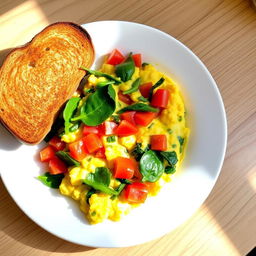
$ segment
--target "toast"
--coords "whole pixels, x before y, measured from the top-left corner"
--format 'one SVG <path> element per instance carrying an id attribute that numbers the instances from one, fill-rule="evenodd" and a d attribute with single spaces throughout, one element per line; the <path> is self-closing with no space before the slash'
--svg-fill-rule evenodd
<path id="1" fill-rule="evenodd" d="M 94 60 L 94 48 L 89 34 L 81 26 L 68 22 L 59 22 L 48 26 L 39 33 L 29 42 L 23 46 L 15 49 L 10 52 L 6 58 L 0 70 L 0 120 L 20 141 L 30 144 L 37 144 L 42 141 L 49 131 L 62 106 L 73 94 L 76 90 L 85 74 L 80 68 L 81 66 L 90 67 Z"/>

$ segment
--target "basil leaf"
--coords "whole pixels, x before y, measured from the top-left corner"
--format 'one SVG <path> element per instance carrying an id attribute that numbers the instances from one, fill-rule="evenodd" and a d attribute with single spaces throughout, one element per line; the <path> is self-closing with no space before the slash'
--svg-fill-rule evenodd
<path id="1" fill-rule="evenodd" d="M 57 189 L 57 187 L 58 189 L 61 183 L 63 178 L 64 178 L 64 174 L 59 174 L 53 175 L 48 172 L 43 175 L 38 176 L 37 178 L 41 181 L 42 181 L 42 183 L 51 188 Z"/>
<path id="2" fill-rule="evenodd" d="M 136 104 L 130 105 L 121 109 L 117 112 L 117 114 L 121 114 L 125 112 L 130 110 L 146 112 L 157 112 L 160 110 L 156 108 L 155 108 L 143 103 L 134 103 Z"/>
<path id="3" fill-rule="evenodd" d="M 106 73 L 101 72 L 99 71 L 91 70 L 87 68 L 83 67 L 80 68 L 88 72 L 89 73 L 94 75 L 98 77 L 105 77 L 109 79 L 109 80 L 113 80 L 115 83 L 116 84 L 120 84 L 121 82 L 120 80 Z"/>
<path id="4" fill-rule="evenodd" d="M 98 88 L 101 87 L 112 84 L 115 84 L 115 81 L 103 81 L 96 84 L 98 85 L 96 85 Z"/>
<path id="5" fill-rule="evenodd" d="M 69 166 L 80 166 L 80 163 L 78 161 L 71 157 L 69 153 L 64 151 L 59 151 L 55 153 L 55 154 Z"/>
<path id="6" fill-rule="evenodd" d="M 123 82 L 125 82 L 131 79 L 133 74 L 134 74 L 135 70 L 135 65 L 133 60 L 131 54 L 130 54 L 126 61 L 120 64 L 116 65 L 116 69 L 115 72 L 118 77 L 120 77 Z"/>
<path id="7" fill-rule="evenodd" d="M 149 150 L 148 146 L 147 145 L 146 149 L 143 150 L 142 147 L 142 143 L 136 143 L 136 144 L 132 152 L 131 152 L 133 156 L 134 156 L 137 161 L 139 161 L 142 156 L 145 152 Z"/>
<path id="8" fill-rule="evenodd" d="M 64 123 L 65 129 L 65 133 L 68 134 L 70 132 L 69 129 L 71 125 L 71 124 L 70 120 L 73 115 L 74 112 L 77 108 L 78 104 L 80 100 L 80 98 L 78 97 L 74 97 L 70 99 L 69 100 L 66 105 L 63 112 Z"/>
<path id="9" fill-rule="evenodd" d="M 89 173 L 83 181 L 86 184 L 90 186 L 96 190 L 98 190 L 104 193 L 114 195 L 118 195 L 118 191 L 115 190 L 109 187 L 111 176 L 111 172 L 107 169 L 109 168 L 101 167 L 97 167 L 94 173 Z"/>
<path id="10" fill-rule="evenodd" d="M 177 155 L 175 151 L 160 151 L 160 153 L 159 151 L 160 155 L 164 157 L 171 166 L 173 166 L 178 162 Z"/>
<path id="11" fill-rule="evenodd" d="M 141 79 L 139 78 L 137 78 L 132 84 L 130 89 L 129 90 L 123 91 L 124 96 L 125 94 L 129 94 L 134 92 L 138 90 L 140 85 Z"/>
<path id="12" fill-rule="evenodd" d="M 143 154 L 140 160 L 140 170 L 143 177 L 142 180 L 143 182 L 147 181 L 152 182 L 156 182 L 162 175 L 164 171 L 164 166 L 162 162 L 160 160 L 155 152 L 151 150 L 149 150 Z"/>
<path id="13" fill-rule="evenodd" d="M 144 102 L 148 102 L 148 99 L 144 98 L 146 97 L 140 96 L 139 95 L 138 100 Z"/>
<path id="14" fill-rule="evenodd" d="M 101 87 L 96 90 L 96 92 L 88 96 L 88 97 L 84 104 L 81 108 L 80 115 L 76 117 L 71 119 L 72 121 L 76 121 L 80 120 L 87 125 L 92 126 L 96 126 L 100 124 L 113 114 L 115 110 L 116 106 L 115 99 L 116 95 L 115 90 L 114 90 L 112 85 L 108 85 L 108 86 Z"/>
<path id="15" fill-rule="evenodd" d="M 176 171 L 176 167 L 174 166 L 166 166 L 165 169 L 164 173 L 165 172 L 167 174 L 174 174 Z"/>
<path id="16" fill-rule="evenodd" d="M 150 89 L 149 94 L 149 98 L 148 96 L 149 100 L 150 101 L 151 101 L 153 94 L 154 89 L 155 89 L 161 85 L 165 80 L 163 77 L 159 79 L 159 81 L 154 84 Z"/>

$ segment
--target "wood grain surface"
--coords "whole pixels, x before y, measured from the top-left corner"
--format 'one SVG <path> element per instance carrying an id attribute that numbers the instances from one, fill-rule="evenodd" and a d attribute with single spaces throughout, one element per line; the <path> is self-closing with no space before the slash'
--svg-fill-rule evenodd
<path id="1" fill-rule="evenodd" d="M 1 182 L 0 187 L 0 225 L 1 229 L 0 238 L 0 256 L 23 255 L 29 256 L 56 255 L 115 256 L 119 255 L 132 256 L 200 255 L 204 256 L 221 255 L 246 255 L 256 244 L 256 12 L 248 0 L 128 0 L 130 1 L 104 0 L 2 0 L 0 4 L 0 59 L 2 60 L 10 48 L 23 44 L 29 40 L 46 25 L 56 21 L 73 21 L 80 24 L 100 20 L 123 20 L 141 23 L 155 27 L 168 33 L 182 42 L 198 55 L 208 68 L 216 81 L 223 97 L 228 119 L 228 145 L 223 168 L 219 178 L 212 192 L 200 209 L 188 220 L 178 228 L 163 237 L 145 244 L 127 248 L 110 249 L 102 248 L 90 248 L 69 243 L 53 236 L 39 227 L 26 216 L 16 205 Z"/>

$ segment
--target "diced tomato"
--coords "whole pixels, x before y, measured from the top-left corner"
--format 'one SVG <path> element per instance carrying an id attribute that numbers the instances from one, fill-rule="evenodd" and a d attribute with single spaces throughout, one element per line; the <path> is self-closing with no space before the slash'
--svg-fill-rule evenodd
<path id="1" fill-rule="evenodd" d="M 112 121 L 105 121 L 105 122 L 101 124 L 99 130 L 100 128 L 100 134 L 107 135 L 113 135 L 114 133 L 115 128 L 119 125 L 118 124 Z"/>
<path id="2" fill-rule="evenodd" d="M 48 162 L 53 158 L 55 157 L 55 152 L 56 152 L 54 148 L 52 146 L 48 146 L 46 147 L 40 151 L 40 158 L 41 162 Z"/>
<path id="3" fill-rule="evenodd" d="M 91 133 L 94 134 L 99 134 L 99 126 L 90 126 L 84 125 L 83 130 L 83 135 L 86 135 Z"/>
<path id="4" fill-rule="evenodd" d="M 123 55 L 119 50 L 115 49 L 110 53 L 110 54 L 106 62 L 108 64 L 115 65 L 119 64 L 124 61 L 125 57 Z"/>
<path id="5" fill-rule="evenodd" d="M 170 91 L 167 89 L 158 89 L 153 95 L 151 103 L 152 106 L 156 107 L 165 108 L 167 107 L 170 96 Z"/>
<path id="6" fill-rule="evenodd" d="M 159 113 L 151 112 L 136 112 L 136 114 L 134 116 L 135 123 L 138 125 L 146 126 L 150 124 L 157 115 Z"/>
<path id="7" fill-rule="evenodd" d="M 54 158 L 49 161 L 49 171 L 50 173 L 55 175 L 56 174 L 64 173 L 66 172 L 68 168 L 67 168 L 66 164 L 57 157 Z"/>
<path id="8" fill-rule="evenodd" d="M 98 150 L 103 147 L 103 145 L 101 139 L 95 134 L 90 134 L 86 135 L 83 139 L 83 141 L 89 153 L 93 153 L 97 151 Z"/>
<path id="9" fill-rule="evenodd" d="M 120 118 L 123 120 L 125 120 L 129 122 L 134 125 L 136 125 L 134 118 L 134 116 L 136 112 L 137 111 L 129 111 L 125 112 L 121 114 L 120 113 Z"/>
<path id="10" fill-rule="evenodd" d="M 119 90 L 118 95 L 119 100 L 123 102 L 128 105 L 132 104 L 133 101 L 131 99 L 129 95 L 125 95 L 120 91 Z"/>
<path id="11" fill-rule="evenodd" d="M 70 155 L 75 159 L 79 161 L 80 161 L 84 158 L 85 158 L 88 153 L 88 151 L 87 150 L 84 142 L 83 139 L 81 139 L 72 143 L 70 143 L 68 147 L 69 147 Z"/>
<path id="12" fill-rule="evenodd" d="M 99 149 L 95 152 L 95 157 L 100 158 L 106 158 L 105 153 L 105 148 L 103 147 Z"/>
<path id="13" fill-rule="evenodd" d="M 63 141 L 61 141 L 61 139 L 59 137 L 55 136 L 49 141 L 49 145 L 50 145 L 58 151 L 65 149 L 66 145 L 67 144 Z"/>
<path id="14" fill-rule="evenodd" d="M 148 189 L 146 184 L 138 182 L 134 182 L 133 184 L 130 184 L 125 187 L 124 192 L 124 196 L 126 200 L 130 203 L 144 203 L 147 197 L 148 193 Z"/>
<path id="15" fill-rule="evenodd" d="M 132 57 L 136 67 L 141 67 L 142 63 L 142 61 L 141 54 L 136 54 L 132 55 Z"/>
<path id="16" fill-rule="evenodd" d="M 151 135 L 150 141 L 151 149 L 153 150 L 166 151 L 167 149 L 167 139 L 166 135 L 162 134 L 163 135 Z"/>
<path id="17" fill-rule="evenodd" d="M 136 134 L 138 132 L 138 128 L 136 126 L 125 120 L 122 120 L 118 126 L 115 130 L 115 134 L 119 136 L 128 136 Z"/>
<path id="18" fill-rule="evenodd" d="M 135 171 L 138 167 L 132 159 L 122 157 L 118 157 L 113 160 L 114 164 L 114 177 L 116 178 L 127 179 L 131 179 L 133 176 Z"/>
<path id="19" fill-rule="evenodd" d="M 140 84 L 139 90 L 143 97 L 147 98 L 149 97 L 150 89 L 151 89 L 153 85 L 152 82 L 147 82 L 149 83 L 145 83 L 141 85 Z"/>

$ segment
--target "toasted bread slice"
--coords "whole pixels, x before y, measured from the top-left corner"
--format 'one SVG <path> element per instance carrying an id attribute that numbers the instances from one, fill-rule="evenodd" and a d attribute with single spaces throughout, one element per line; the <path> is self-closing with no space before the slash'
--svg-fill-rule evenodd
<path id="1" fill-rule="evenodd" d="M 94 50 L 90 36 L 82 27 L 73 23 L 65 22 L 59 22 L 48 26 L 38 34 L 28 43 L 22 47 L 14 49 L 6 58 L 0 70 L 0 121 L 19 139 L 25 143 L 36 144 L 43 140 L 46 135 L 50 130 L 55 118 L 63 104 L 73 95 L 85 73 L 79 68 L 82 66 L 90 67 L 94 60 Z"/>

